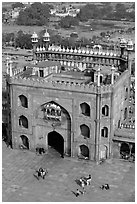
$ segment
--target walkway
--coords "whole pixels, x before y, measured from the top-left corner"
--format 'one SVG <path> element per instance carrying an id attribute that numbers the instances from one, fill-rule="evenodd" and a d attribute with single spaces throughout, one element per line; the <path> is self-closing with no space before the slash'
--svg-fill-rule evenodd
<path id="1" fill-rule="evenodd" d="M 17 150 L 13 150 L 6 147 L 5 143 L 2 144 L 3 150 L 2 180 L 3 196 L 2 201 L 5 202 L 115 202 L 134 201 L 135 181 L 135 169 L 134 164 L 126 161 L 114 160 L 109 160 L 101 165 L 97 165 L 93 162 L 85 161 L 69 158 L 61 158 L 59 154 L 54 150 L 50 148 L 49 153 L 42 156 L 38 156 L 33 152 Z M 93 178 L 93 181 L 91 186 L 86 187 L 86 191 L 85 195 L 77 197 L 71 192 L 81 187 L 76 184 L 75 180 L 82 176 L 88 176 L 88 174 L 92 174 Z M 33 175 L 40 166 L 48 169 L 48 176 L 43 180 L 37 180 Z M 110 189 L 108 194 L 108 191 L 102 190 L 98 186 L 104 183 L 110 183 Z"/>

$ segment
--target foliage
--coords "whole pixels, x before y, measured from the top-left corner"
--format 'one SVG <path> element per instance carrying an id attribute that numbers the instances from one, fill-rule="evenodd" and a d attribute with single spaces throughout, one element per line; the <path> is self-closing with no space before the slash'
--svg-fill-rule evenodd
<path id="1" fill-rule="evenodd" d="M 2 9 L 2 13 L 6 12 L 7 10 L 7 8 L 3 7 Z"/>
<path id="2" fill-rule="evenodd" d="M 20 7 L 18 8 L 23 8 L 24 6 L 24 4 L 20 2 L 17 2 L 12 4 L 12 9 L 16 8 Z"/>
<path id="3" fill-rule="evenodd" d="M 5 33 L 3 34 L 2 35 L 2 40 L 3 44 L 7 42 L 14 41 L 14 33 Z"/>
<path id="4" fill-rule="evenodd" d="M 20 12 L 18 17 L 17 20 L 17 24 L 20 25 L 24 25 L 31 26 L 36 25 L 40 26 L 45 25 L 48 23 L 48 20 L 50 16 L 50 9 L 49 5 L 44 4 L 37 2 L 36 2 L 32 4 L 31 5 L 30 7 L 25 9 L 25 10 Z"/>
<path id="5" fill-rule="evenodd" d="M 63 18 L 59 21 L 61 22 L 59 23 L 62 28 L 70 28 L 72 26 L 77 26 L 79 23 L 78 19 L 74 17 L 70 16 L 67 16 Z"/>
<path id="6" fill-rule="evenodd" d="M 21 31 L 18 31 L 15 42 L 15 47 L 20 47 L 21 49 L 25 48 L 26 49 L 32 49 L 31 35 L 29 34 L 24 34 L 23 31 L 19 30 Z"/>
<path id="7" fill-rule="evenodd" d="M 130 13 L 126 11 L 126 9 L 125 5 L 121 3 L 117 3 L 114 9 L 109 2 L 104 2 L 103 4 L 102 2 L 102 7 L 98 7 L 97 5 L 93 4 L 87 4 L 83 7 L 82 7 L 80 11 L 77 15 L 77 18 L 81 21 L 88 21 L 90 19 L 108 19 L 108 20 L 112 19 L 116 20 L 120 20 L 124 18 L 128 20 L 132 20 L 135 21 L 135 11 L 130 12 Z M 134 5 L 133 8 L 134 10 Z"/>

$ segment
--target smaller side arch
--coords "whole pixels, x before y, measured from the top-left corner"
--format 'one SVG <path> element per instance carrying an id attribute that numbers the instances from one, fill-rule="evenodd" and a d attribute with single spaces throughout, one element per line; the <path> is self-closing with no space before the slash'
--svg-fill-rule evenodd
<path id="1" fill-rule="evenodd" d="M 20 138 L 20 148 L 25 149 L 29 149 L 29 140 L 27 136 L 23 135 L 21 135 Z"/>
<path id="2" fill-rule="evenodd" d="M 90 130 L 88 126 L 84 124 L 82 124 L 81 126 L 80 124 L 81 135 L 85 137 L 83 138 L 90 138 Z"/>
<path id="3" fill-rule="evenodd" d="M 90 106 L 85 102 L 80 104 L 81 112 L 82 114 L 86 116 L 90 116 Z"/>
<path id="4" fill-rule="evenodd" d="M 108 128 L 107 127 L 103 127 L 101 130 L 101 137 L 108 138 Z"/>
<path id="5" fill-rule="evenodd" d="M 28 108 L 28 98 L 22 94 L 23 95 L 19 95 L 18 97 L 19 105 L 25 108 Z"/>
<path id="6" fill-rule="evenodd" d="M 28 119 L 23 115 L 22 114 L 19 118 L 19 126 L 21 127 L 28 128 Z"/>
<path id="7" fill-rule="evenodd" d="M 88 146 L 84 144 L 80 144 L 78 147 L 78 157 L 80 158 L 89 159 L 89 150 Z"/>
<path id="8" fill-rule="evenodd" d="M 109 106 L 108 105 L 104 105 L 102 108 L 102 116 L 109 116 Z"/>

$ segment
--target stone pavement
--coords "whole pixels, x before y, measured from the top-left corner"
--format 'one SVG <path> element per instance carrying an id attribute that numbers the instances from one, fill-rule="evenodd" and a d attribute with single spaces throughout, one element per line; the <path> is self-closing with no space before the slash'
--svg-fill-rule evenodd
<path id="1" fill-rule="evenodd" d="M 10 149 L 6 147 L 5 143 L 2 143 L 2 152 L 2 201 L 5 202 L 121 202 L 134 201 L 135 187 L 135 164 L 125 161 L 113 159 L 114 160 L 109 160 L 104 163 L 100 165 L 96 165 L 95 162 L 79 160 L 67 157 L 66 156 L 63 160 L 60 156 L 54 149 L 50 149 L 48 153 L 42 156 L 38 156 L 34 153 L 29 151 L 16 150 Z M 82 176 L 87 176 L 92 173 L 93 180 L 91 185 L 85 187 L 86 191 L 85 195 L 77 197 L 73 194 L 77 188 L 81 189 L 81 187 L 74 181 Z M 34 177 L 35 171 L 41 166 L 47 169 L 49 173 L 44 181 L 43 179 L 38 180 Z M 108 182 L 110 186 L 110 191 L 102 190 L 98 186 Z"/>

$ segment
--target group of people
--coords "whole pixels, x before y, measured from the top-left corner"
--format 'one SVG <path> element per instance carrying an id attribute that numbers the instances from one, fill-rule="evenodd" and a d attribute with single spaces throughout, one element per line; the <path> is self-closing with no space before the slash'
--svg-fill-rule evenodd
<path id="1" fill-rule="evenodd" d="M 89 186 L 90 185 L 92 180 L 92 176 L 90 175 L 87 177 L 82 177 L 79 179 L 81 187 L 82 187 L 82 191 L 78 189 L 77 189 L 75 194 L 77 198 L 79 195 L 86 193 L 85 192 L 85 186 Z M 99 187 L 103 190 L 106 189 L 104 190 L 109 190 L 110 188 L 109 184 L 104 184 Z"/>
<path id="2" fill-rule="evenodd" d="M 91 184 L 92 176 L 90 175 L 87 177 L 82 177 L 79 179 L 81 187 L 82 187 L 82 191 L 81 191 L 78 189 L 77 189 L 75 194 L 77 198 L 79 195 L 86 193 L 85 192 L 85 185 L 89 186 Z"/>
<path id="3" fill-rule="evenodd" d="M 37 172 L 37 175 L 38 181 L 40 177 L 44 179 L 45 179 L 45 175 L 46 176 L 48 172 L 47 169 L 45 170 L 41 167 L 40 166 L 39 170 L 35 171 Z"/>

